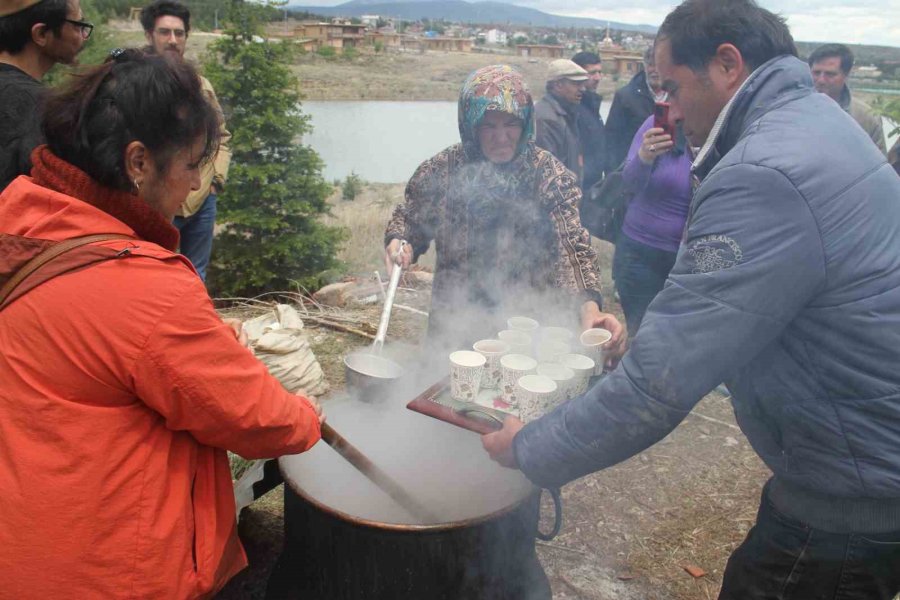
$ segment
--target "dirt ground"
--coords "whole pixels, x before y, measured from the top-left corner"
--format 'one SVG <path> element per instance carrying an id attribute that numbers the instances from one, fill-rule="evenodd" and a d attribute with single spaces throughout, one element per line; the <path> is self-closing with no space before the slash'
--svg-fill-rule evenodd
<path id="1" fill-rule="evenodd" d="M 536 99 L 542 97 L 546 75 L 546 62 L 507 54 L 432 52 L 419 53 L 373 53 L 364 51 L 351 61 L 340 58 L 327 59 L 315 54 L 307 54 L 298 59 L 295 70 L 300 80 L 300 89 L 307 100 L 457 100 L 462 83 L 471 72 L 480 67 L 500 63 L 513 65 L 521 69 L 532 92 Z M 616 88 L 628 81 L 615 81 L 610 77 L 603 77 L 598 91 L 610 101 Z"/>
<path id="2" fill-rule="evenodd" d="M 759 493 L 768 473 L 736 426 L 728 399 L 715 391 L 706 397 L 674 432 L 646 452 L 619 465 L 573 482 L 563 489 L 564 525 L 558 537 L 550 543 L 538 543 L 539 556 L 551 581 L 555 599 L 614 600 L 705 600 L 717 596 L 726 559 L 754 522 Z M 263 598 L 267 578 L 282 544 L 282 490 L 280 486 L 245 510 L 239 527 L 252 564 L 219 595 L 220 600 Z M 350 226 L 352 236 L 376 240 L 386 214 L 402 192 L 402 186 L 371 185 L 353 202 L 342 201 L 338 190 L 332 198 L 334 220 Z M 334 390 L 343 387 L 342 357 L 351 348 L 369 343 L 363 338 L 309 325 L 309 339 Z M 409 311 L 395 310 L 388 335 L 392 340 L 403 339 L 414 344 L 423 331 L 425 318 Z M 622 315 L 613 298 L 610 277 L 612 246 L 598 241 L 597 246 L 609 308 Z M 429 291 L 400 290 L 397 303 L 428 310 Z M 364 277 L 377 267 L 378 252 L 371 252 L 367 258 L 356 258 L 356 271 Z M 351 316 L 377 326 L 380 307 L 376 305 L 357 309 Z M 696 579 L 685 571 L 686 566 L 700 567 L 706 574 Z M 350 253 L 359 255 L 361 249 L 355 246 Z M 547 504 L 544 515 L 553 515 Z"/>

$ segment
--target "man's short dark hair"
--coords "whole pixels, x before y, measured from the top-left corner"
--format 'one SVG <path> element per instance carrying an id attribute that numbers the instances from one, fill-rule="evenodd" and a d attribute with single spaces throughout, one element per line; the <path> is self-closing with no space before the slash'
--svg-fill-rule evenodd
<path id="1" fill-rule="evenodd" d="M 571 60 L 583 68 L 585 68 L 589 65 L 601 64 L 602 62 L 601 57 L 595 53 L 586 51 L 582 51 L 574 55 Z"/>
<path id="2" fill-rule="evenodd" d="M 149 33 L 154 30 L 157 19 L 164 16 L 173 16 L 179 18 L 184 22 L 185 32 L 189 34 L 190 28 L 190 10 L 183 4 L 175 0 L 157 0 L 141 10 L 140 21 L 145 32 Z"/>
<path id="3" fill-rule="evenodd" d="M 7 52 L 14 55 L 20 53 L 31 38 L 31 29 L 35 24 L 44 23 L 55 35 L 59 35 L 68 15 L 68 0 L 43 0 L 26 9 L 16 13 L 0 18 L 0 51 Z"/>
<path id="4" fill-rule="evenodd" d="M 700 71 L 706 68 L 722 44 L 730 43 L 739 50 L 750 71 L 778 56 L 785 55 L 798 56 L 795 43 L 783 18 L 758 6 L 753 0 L 686 0 L 669 14 L 658 31 L 657 40 L 668 39 L 670 43 L 672 59 L 675 65 L 684 65 L 695 71 Z"/>
<path id="5" fill-rule="evenodd" d="M 851 51 L 847 46 L 842 44 L 833 43 L 823 45 L 819 47 L 809 56 L 808 61 L 810 68 L 816 63 L 828 58 L 837 57 L 841 58 L 841 70 L 846 76 L 850 72 L 854 64 L 854 57 Z"/>

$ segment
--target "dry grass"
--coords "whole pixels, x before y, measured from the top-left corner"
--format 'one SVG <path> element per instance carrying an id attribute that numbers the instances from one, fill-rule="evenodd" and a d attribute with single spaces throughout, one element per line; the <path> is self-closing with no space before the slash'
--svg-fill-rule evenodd
<path id="1" fill-rule="evenodd" d="M 332 208 L 330 216 L 325 219 L 326 224 L 344 226 L 348 232 L 348 239 L 338 254 L 338 258 L 347 266 L 347 272 L 354 275 L 371 276 L 376 269 L 384 270 L 383 256 L 384 242 L 384 231 L 395 207 L 403 202 L 404 184 L 368 184 L 363 185 L 363 191 L 352 201 L 342 200 L 340 188 L 336 189 L 328 200 Z M 429 250 L 419 261 L 419 265 L 434 268 L 434 252 Z"/>
<path id="2" fill-rule="evenodd" d="M 298 59 L 295 70 L 300 80 L 300 87 L 305 98 L 312 100 L 444 100 L 455 101 L 464 80 L 474 69 L 493 64 L 510 64 L 520 69 L 536 99 L 542 96 L 546 77 L 546 62 L 509 54 L 452 53 L 448 52 L 402 53 L 388 53 L 374 54 L 364 48 L 362 53 L 353 60 L 333 59 L 329 60 L 315 54 L 307 54 Z M 610 99 L 617 85 L 610 77 L 601 81 L 599 92 Z"/>

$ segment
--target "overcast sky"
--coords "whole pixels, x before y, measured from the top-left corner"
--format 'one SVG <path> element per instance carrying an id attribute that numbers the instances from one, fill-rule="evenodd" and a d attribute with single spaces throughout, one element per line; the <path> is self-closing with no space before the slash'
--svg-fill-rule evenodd
<path id="1" fill-rule="evenodd" d="M 786 17 L 795 39 L 802 41 L 827 41 L 881 45 L 900 46 L 900 0 L 758 0 L 762 6 Z M 607 19 L 627 23 L 659 25 L 667 13 L 679 2 L 670 0 L 499 0 L 514 4 L 535 8 L 549 13 Z M 309 5 L 339 5 L 344 0 L 308 0 Z M 292 4 L 308 4 L 305 0 L 292 0 Z"/>

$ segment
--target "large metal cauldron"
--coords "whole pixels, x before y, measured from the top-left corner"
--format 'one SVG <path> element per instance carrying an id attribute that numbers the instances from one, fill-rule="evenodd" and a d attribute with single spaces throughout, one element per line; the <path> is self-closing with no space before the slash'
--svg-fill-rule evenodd
<path id="1" fill-rule="evenodd" d="M 358 402 L 328 403 L 325 408 L 334 427 L 431 507 L 449 517 L 444 523 L 417 524 L 373 485 L 351 471 L 330 448 L 318 444 L 310 453 L 280 459 L 279 464 L 285 480 L 285 547 L 269 581 L 267 597 L 271 600 L 286 598 L 309 600 L 476 600 L 545 600 L 551 597 L 548 581 L 536 556 L 534 541 L 537 531 L 540 493 L 518 473 L 488 463 L 476 435 L 395 406 L 386 419 L 372 421 L 375 407 Z M 362 439 L 364 429 L 371 429 L 370 439 Z M 467 511 L 478 513 L 461 518 Z"/>

